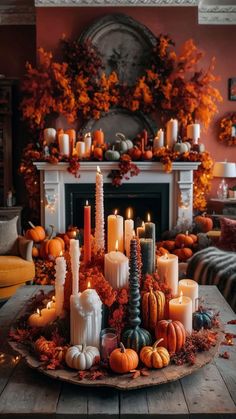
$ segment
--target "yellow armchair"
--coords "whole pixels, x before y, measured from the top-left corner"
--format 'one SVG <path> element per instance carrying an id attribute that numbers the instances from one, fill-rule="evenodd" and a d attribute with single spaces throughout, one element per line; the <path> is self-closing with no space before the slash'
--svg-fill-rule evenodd
<path id="1" fill-rule="evenodd" d="M 19 236 L 16 241 L 14 255 L 6 254 L 0 256 L 0 301 L 6 300 L 12 296 L 15 292 L 18 287 L 33 279 L 35 275 L 35 267 L 34 263 L 32 259 L 32 247 L 33 243 L 31 240 L 27 240 L 25 237 Z"/>

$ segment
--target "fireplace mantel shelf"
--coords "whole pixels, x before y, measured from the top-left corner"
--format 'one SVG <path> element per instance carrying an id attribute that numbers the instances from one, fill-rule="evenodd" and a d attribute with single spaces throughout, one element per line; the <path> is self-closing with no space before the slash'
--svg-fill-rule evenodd
<path id="1" fill-rule="evenodd" d="M 96 171 L 98 165 L 103 173 L 103 171 L 108 172 L 112 170 L 116 170 L 119 168 L 119 164 L 114 162 L 96 161 L 91 161 L 87 162 L 80 162 L 80 170 L 85 172 Z M 69 166 L 69 164 L 65 162 L 57 163 L 59 164 L 54 164 L 43 162 L 35 162 L 34 164 L 38 170 L 57 171 L 65 171 Z M 134 162 L 141 171 L 165 171 L 163 163 L 157 162 L 153 162 L 145 161 L 143 162 Z M 200 162 L 172 162 L 172 171 L 196 170 L 200 164 Z"/>
<path id="2" fill-rule="evenodd" d="M 110 172 L 119 168 L 119 162 L 90 161 L 88 162 L 80 162 L 79 179 L 68 171 L 69 164 L 64 162 L 56 164 L 44 162 L 35 162 L 34 164 L 40 172 L 40 191 L 41 213 L 41 222 L 47 229 L 50 224 L 54 225 L 56 231 L 66 231 L 65 208 L 66 203 L 65 190 L 67 184 L 76 184 L 79 189 L 81 184 L 94 184 L 96 176 L 97 166 L 99 166 L 103 175 L 104 183 L 111 183 Z M 184 219 L 191 223 L 193 214 L 193 171 L 197 169 L 201 162 L 175 162 L 173 163 L 171 172 L 165 172 L 165 168 L 163 164 L 159 162 L 153 162 L 145 161 L 143 162 L 134 162 L 140 170 L 139 176 L 134 176 L 129 179 L 123 179 L 123 184 L 140 184 L 140 191 L 148 184 L 169 184 L 169 228 Z"/>

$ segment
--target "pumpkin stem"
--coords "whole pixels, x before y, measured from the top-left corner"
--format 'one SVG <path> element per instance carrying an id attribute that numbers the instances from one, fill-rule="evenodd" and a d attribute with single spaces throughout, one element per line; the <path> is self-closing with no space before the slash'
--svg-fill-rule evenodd
<path id="1" fill-rule="evenodd" d="M 54 225 L 49 225 L 50 228 L 51 226 L 51 230 L 48 240 L 51 240 L 53 235 L 54 229 Z"/>
<path id="2" fill-rule="evenodd" d="M 120 343 L 121 353 L 125 353 L 126 350 L 124 345 L 121 341 Z"/>
<path id="3" fill-rule="evenodd" d="M 165 339 L 161 338 L 159 339 L 154 343 L 153 348 L 154 349 L 156 349 L 159 343 L 163 341 Z"/>
<path id="4" fill-rule="evenodd" d="M 82 351 L 80 352 L 84 353 L 86 350 L 86 344 L 84 343 L 82 343 Z"/>
<path id="5" fill-rule="evenodd" d="M 28 224 L 33 228 L 35 228 L 35 225 L 30 221 L 28 221 Z"/>
<path id="6" fill-rule="evenodd" d="M 126 140 L 126 138 L 124 134 L 119 132 L 115 134 L 117 135 L 116 136 L 119 140 L 124 141 Z"/>

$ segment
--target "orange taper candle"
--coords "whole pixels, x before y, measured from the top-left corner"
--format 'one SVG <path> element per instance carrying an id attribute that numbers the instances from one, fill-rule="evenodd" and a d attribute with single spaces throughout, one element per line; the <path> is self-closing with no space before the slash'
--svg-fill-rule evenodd
<path id="1" fill-rule="evenodd" d="M 104 133 L 101 129 L 99 130 L 95 130 L 93 133 L 93 144 L 96 145 L 103 145 L 104 143 Z"/>
<path id="2" fill-rule="evenodd" d="M 86 264 L 91 261 L 91 207 L 88 203 L 88 201 L 86 201 L 86 206 L 84 206 L 84 263 Z"/>

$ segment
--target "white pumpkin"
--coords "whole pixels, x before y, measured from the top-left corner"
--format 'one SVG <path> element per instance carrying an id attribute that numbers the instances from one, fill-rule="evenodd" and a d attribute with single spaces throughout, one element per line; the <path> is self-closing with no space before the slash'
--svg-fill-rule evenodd
<path id="1" fill-rule="evenodd" d="M 56 141 L 56 136 L 57 134 L 55 129 L 53 128 L 45 128 L 44 131 L 44 141 L 45 141 L 47 145 L 49 145 L 54 142 Z"/>
<path id="2" fill-rule="evenodd" d="M 67 350 L 65 358 L 66 364 L 71 368 L 79 370 L 86 370 L 91 368 L 100 356 L 100 354 L 98 348 L 92 346 L 80 345 L 74 345 Z"/>

